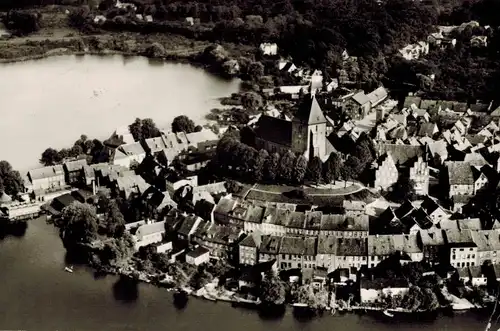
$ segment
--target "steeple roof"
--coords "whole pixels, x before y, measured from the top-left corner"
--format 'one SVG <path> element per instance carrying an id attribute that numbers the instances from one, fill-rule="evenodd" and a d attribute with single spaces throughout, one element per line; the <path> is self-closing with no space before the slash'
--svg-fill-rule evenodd
<path id="1" fill-rule="evenodd" d="M 307 96 L 301 104 L 297 116 L 293 119 L 300 121 L 309 125 L 312 125 L 326 123 L 327 121 L 314 95 L 310 96 Z"/>

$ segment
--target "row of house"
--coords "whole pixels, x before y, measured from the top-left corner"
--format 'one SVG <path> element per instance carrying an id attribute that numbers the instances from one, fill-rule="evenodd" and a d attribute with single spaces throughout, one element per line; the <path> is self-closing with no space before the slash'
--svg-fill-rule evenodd
<path id="1" fill-rule="evenodd" d="M 169 166 L 176 157 L 187 162 L 188 169 L 193 168 L 194 171 L 205 165 L 208 159 L 198 158 L 208 153 L 214 152 L 219 139 L 213 131 L 205 129 L 198 132 L 187 133 L 181 132 L 176 133 L 162 132 L 160 137 L 151 138 L 147 139 L 143 142 L 136 142 L 120 145 L 114 152 L 112 159 L 112 165 L 120 165 L 128 168 L 134 164 L 140 164 L 148 154 L 156 155 Z M 197 155 L 198 159 L 192 157 Z"/>
<path id="2" fill-rule="evenodd" d="M 244 201 L 229 197 L 225 197 L 219 200 L 212 213 L 212 219 L 215 223 L 234 226 L 240 228 L 246 233 L 257 231 L 269 235 L 283 235 L 288 234 L 312 236 L 316 236 L 320 234 L 332 234 L 340 237 L 353 238 L 351 237 L 363 238 L 367 237 L 369 229 L 369 222 L 368 215 L 363 213 L 339 214 L 324 214 L 320 211 L 311 211 L 301 212 L 288 209 L 271 206 L 264 207 L 253 203 L 249 201 Z"/>

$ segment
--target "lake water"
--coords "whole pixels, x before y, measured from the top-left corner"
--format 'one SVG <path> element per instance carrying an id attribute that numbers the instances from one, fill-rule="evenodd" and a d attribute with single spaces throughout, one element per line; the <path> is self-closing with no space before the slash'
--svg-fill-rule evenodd
<path id="1" fill-rule="evenodd" d="M 184 114 L 200 124 L 206 122 L 204 116 L 213 108 L 218 106 L 217 99 L 238 91 L 239 87 L 239 80 L 223 80 L 187 64 L 159 63 L 140 57 L 125 58 L 121 56 L 59 56 L 39 60 L 8 64 L 0 64 L 0 143 L 0 159 L 8 160 L 16 169 L 24 170 L 38 166 L 38 160 L 42 152 L 48 147 L 56 148 L 71 147 L 82 133 L 92 138 L 106 139 L 118 127 L 129 125 L 136 118 L 153 118 L 160 128 L 169 128 L 174 117 Z"/>
<path id="2" fill-rule="evenodd" d="M 147 330 L 204 331 L 301 331 L 305 330 L 324 331 L 346 330 L 351 331 L 390 331 L 395 329 L 403 331 L 421 330 L 432 331 L 484 331 L 486 317 L 470 313 L 456 315 L 452 317 L 443 316 L 431 322 L 408 322 L 388 323 L 366 315 L 360 316 L 353 314 L 326 316 L 305 322 L 296 320 L 288 309 L 287 313 L 281 318 L 273 320 L 262 319 L 256 311 L 232 308 L 228 304 L 207 302 L 191 298 L 186 308 L 180 311 L 173 306 L 171 294 L 164 289 L 157 288 L 148 284 L 140 284 L 136 291 L 122 288 L 113 275 L 96 280 L 88 270 L 76 268 L 73 274 L 64 272 L 65 251 L 54 228 L 42 219 L 37 219 L 29 223 L 24 235 L 1 237 L 0 242 L 0 264 L 3 268 L 0 277 L 0 329 L 46 331 L 126 330 L 141 331 Z M 496 330 L 498 326 L 491 329 Z"/>

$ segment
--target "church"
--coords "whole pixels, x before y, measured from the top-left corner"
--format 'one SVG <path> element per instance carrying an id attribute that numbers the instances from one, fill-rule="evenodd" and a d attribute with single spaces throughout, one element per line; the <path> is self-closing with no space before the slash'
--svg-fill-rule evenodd
<path id="1" fill-rule="evenodd" d="M 298 113 L 291 121 L 270 116 L 262 115 L 257 123 L 255 131 L 255 140 L 257 149 L 264 149 L 272 153 L 276 152 L 283 154 L 289 150 L 298 155 L 302 155 L 308 159 L 310 159 L 316 156 L 325 161 L 334 149 L 327 136 L 333 131 L 314 95 L 306 95 L 299 106 Z"/>

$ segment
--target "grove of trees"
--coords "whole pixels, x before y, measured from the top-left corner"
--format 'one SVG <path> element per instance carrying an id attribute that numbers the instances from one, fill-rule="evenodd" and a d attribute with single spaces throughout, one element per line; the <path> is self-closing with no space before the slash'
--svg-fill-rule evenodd
<path id="1" fill-rule="evenodd" d="M 12 197 L 16 196 L 23 191 L 23 181 L 19 172 L 13 169 L 9 162 L 2 160 L 0 163 L 0 194 L 3 192 L 7 194 Z"/>
<path id="2" fill-rule="evenodd" d="M 160 136 L 160 131 L 157 127 L 153 120 L 150 118 L 143 119 L 137 118 L 133 123 L 129 125 L 129 130 L 135 141 L 140 141 L 151 138 L 158 137 Z"/>

